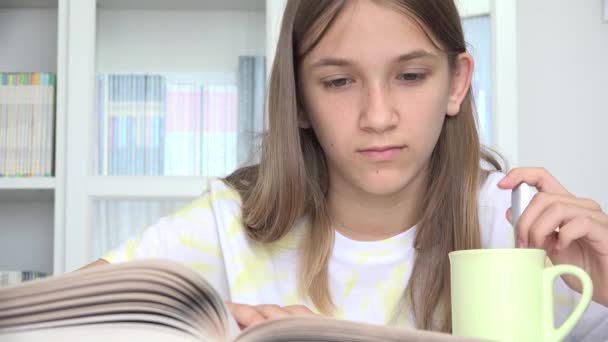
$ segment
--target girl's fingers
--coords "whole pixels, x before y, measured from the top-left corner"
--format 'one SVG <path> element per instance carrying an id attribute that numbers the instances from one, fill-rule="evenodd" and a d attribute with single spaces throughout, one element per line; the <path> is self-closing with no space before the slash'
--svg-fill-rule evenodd
<path id="1" fill-rule="evenodd" d="M 542 213 L 543 214 L 550 206 L 557 205 L 572 206 L 593 211 L 601 212 L 600 206 L 595 202 L 590 200 L 577 198 L 571 195 L 559 194 L 554 194 L 543 192 L 538 192 L 533 198 L 528 206 L 524 211 L 519 219 L 515 228 L 517 233 L 518 243 L 521 246 L 528 246 L 531 229 L 536 228 L 536 222 Z M 557 208 L 552 210 L 552 215 L 559 215 L 561 209 Z M 507 218 L 511 221 L 510 210 L 507 213 Z M 553 229 L 557 228 L 559 226 L 554 226 Z"/>
<path id="2" fill-rule="evenodd" d="M 575 240 L 584 238 L 592 245 L 597 245 L 597 248 L 605 250 L 607 248 L 601 248 L 603 241 L 608 241 L 608 216 L 601 211 L 594 210 L 572 204 L 567 204 L 559 203 L 552 203 L 532 224 L 532 228 L 529 233 L 528 239 L 530 247 L 544 248 L 552 252 L 551 249 L 562 250 L 566 248 Z M 551 241 L 551 236 L 559 226 L 557 241 Z"/>
<path id="3" fill-rule="evenodd" d="M 551 234 L 556 231 L 556 228 L 560 227 L 560 232 L 562 227 L 578 217 L 583 217 L 588 215 L 592 212 L 589 209 L 580 207 L 572 204 L 561 202 L 552 202 L 530 223 L 529 227 L 524 228 L 528 231 L 527 239 L 525 235 L 518 235 L 518 238 L 522 240 L 523 243 L 529 247 L 540 248 L 545 248 L 547 237 Z M 559 239 L 561 243 L 561 233 Z M 590 227 L 584 227 L 587 229 Z"/>
<path id="4" fill-rule="evenodd" d="M 291 315 L 288 311 L 281 307 L 277 305 L 266 304 L 264 305 L 257 305 L 253 307 L 266 319 L 281 318 L 291 316 Z"/>
<path id="5" fill-rule="evenodd" d="M 253 306 L 251 305 L 226 302 L 228 308 L 237 322 L 240 328 L 243 329 L 268 319 L 272 319 L 286 317 L 296 315 L 315 315 L 312 311 L 306 307 L 301 305 L 295 305 L 283 307 L 271 304 L 257 305 Z"/>
<path id="6" fill-rule="evenodd" d="M 527 248 L 530 244 L 530 238 L 531 230 L 536 227 L 536 222 L 541 214 L 553 203 L 562 200 L 571 200 L 564 195 L 558 195 L 540 192 L 536 194 L 532 199 L 529 204 L 520 217 L 515 227 L 517 239 L 516 243 L 518 248 L 519 247 Z M 553 226 L 553 230 L 558 227 L 557 226 Z"/>
<path id="7" fill-rule="evenodd" d="M 292 315 L 317 315 L 307 307 L 302 305 L 290 305 L 292 306 L 287 306 L 283 308 L 290 313 Z"/>
<path id="8" fill-rule="evenodd" d="M 559 237 L 556 247 L 557 251 L 562 250 L 566 248 L 575 240 L 585 237 L 591 231 L 593 227 L 591 227 L 598 223 L 588 217 L 584 217 L 580 216 L 571 220 L 562 227 L 560 228 Z"/>
<path id="9" fill-rule="evenodd" d="M 240 328 L 243 329 L 254 324 L 265 320 L 265 317 L 256 310 L 253 306 L 228 302 L 226 302 L 228 308 L 237 322 Z"/>
<path id="10" fill-rule="evenodd" d="M 544 168 L 515 168 L 508 173 L 498 184 L 502 189 L 513 189 L 522 182 L 535 187 L 542 192 L 546 192 L 562 194 L 569 194 L 567 190 Z"/>

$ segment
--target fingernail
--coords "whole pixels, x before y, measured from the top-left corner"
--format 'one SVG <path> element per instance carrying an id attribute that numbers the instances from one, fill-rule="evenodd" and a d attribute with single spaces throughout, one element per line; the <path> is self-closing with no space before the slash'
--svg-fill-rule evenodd
<path id="1" fill-rule="evenodd" d="M 500 185 L 505 185 L 509 182 L 507 182 L 507 177 L 505 177 L 501 179 L 498 183 Z"/>
<path id="2" fill-rule="evenodd" d="M 518 239 L 517 244 L 517 248 L 527 248 L 527 246 L 526 242 L 520 239 Z"/>

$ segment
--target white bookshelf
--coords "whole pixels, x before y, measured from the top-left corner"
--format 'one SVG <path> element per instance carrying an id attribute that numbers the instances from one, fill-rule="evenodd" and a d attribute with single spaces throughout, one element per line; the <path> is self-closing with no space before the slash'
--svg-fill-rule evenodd
<path id="1" fill-rule="evenodd" d="M 101 198 L 179 198 L 192 199 L 198 197 L 205 189 L 206 177 L 179 177 L 163 176 L 157 177 L 153 176 L 145 177 L 96 176 L 89 179 L 88 188 L 89 196 Z"/>
<path id="2" fill-rule="evenodd" d="M 95 123 L 92 115 L 82 115 L 94 111 L 94 80 L 97 73 L 169 73 L 190 72 L 201 73 L 237 69 L 238 55 L 266 55 L 274 50 L 284 0 L 183 0 L 173 1 L 151 0 L 59 0 L 59 6 L 71 15 L 58 18 L 65 26 L 65 37 L 70 37 L 57 64 L 66 68 L 65 99 L 67 129 L 65 133 L 66 144 L 64 222 L 60 229 L 56 229 L 54 249 L 56 256 L 53 271 L 60 273 L 73 270 L 93 260 L 94 241 L 92 241 L 93 217 L 100 217 L 92 210 L 109 201 L 155 202 L 170 201 L 181 203 L 196 198 L 205 190 L 206 177 L 101 176 L 94 173 Z"/>
<path id="3" fill-rule="evenodd" d="M 44 71 L 56 73 L 56 121 L 54 178 L 0 178 L 0 269 L 30 270 L 58 274 L 75 269 L 91 261 L 92 208 L 108 201 L 128 202 L 185 203 L 205 191 L 206 177 L 140 177 L 98 176 L 93 171 L 93 140 L 94 82 L 96 73 L 202 72 L 234 69 L 237 55 L 267 55 L 267 66 L 271 64 L 285 0 L 0 0 L 0 72 Z"/>
<path id="4" fill-rule="evenodd" d="M 265 11 L 267 4 L 266 0 L 175 0 L 168 1 L 164 0 L 97 0 L 98 7 L 102 9 L 133 10 L 180 11 L 257 11 L 261 12 Z"/>
<path id="5" fill-rule="evenodd" d="M 64 186 L 60 177 L 41 177 L 27 178 L 15 177 L 13 178 L 0 178 L 0 269 L 41 271 L 47 273 L 53 273 L 54 245 L 55 226 L 60 225 L 63 209 L 61 197 L 57 197 L 56 188 Z M 57 73 L 59 8 L 57 0 L 0 0 L 0 65 L 0 72 L 48 72 Z M 58 159 L 63 158 L 62 151 L 55 151 Z M 62 112 L 57 112 L 58 121 L 62 121 Z M 57 132 L 62 132 L 63 128 L 56 126 Z"/>
<path id="6" fill-rule="evenodd" d="M 2 0 L 0 3 L 0 8 L 5 9 L 11 8 L 16 9 L 52 9 L 57 10 L 58 6 L 57 5 L 57 0 Z"/>
<path id="7" fill-rule="evenodd" d="M 267 55 L 267 71 L 270 71 L 285 0 L 0 0 L 0 71 L 51 71 L 57 74 L 55 170 L 54 177 L 46 179 L 0 179 L 0 267 L 59 273 L 71 271 L 91 261 L 91 231 L 93 226 L 91 208 L 103 200 L 185 200 L 194 198 L 204 191 L 205 177 L 136 177 L 98 176 L 93 171 L 94 123 L 92 117 L 95 105 L 94 79 L 98 72 L 202 71 L 234 68 L 234 59 L 228 58 L 237 54 Z M 461 0 L 468 16 L 488 13 L 488 0 Z M 499 9 L 496 1 L 489 0 L 492 17 Z M 498 24 L 495 35 L 506 34 L 504 28 Z M 495 51 L 502 51 L 504 44 L 500 43 Z"/>
<path id="8" fill-rule="evenodd" d="M 0 191 L 6 190 L 33 189 L 44 189 L 53 190 L 55 187 L 55 177 L 39 177 L 25 178 L 17 177 L 13 178 L 9 177 L 7 178 L 0 178 Z"/>

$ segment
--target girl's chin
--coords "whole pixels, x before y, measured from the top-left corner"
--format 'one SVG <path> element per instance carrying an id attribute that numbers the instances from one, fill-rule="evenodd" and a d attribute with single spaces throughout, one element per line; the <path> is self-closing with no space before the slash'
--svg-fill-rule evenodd
<path id="1" fill-rule="evenodd" d="M 377 175 L 371 176 L 366 178 L 361 185 L 364 191 L 371 194 L 378 195 L 391 195 L 403 190 L 408 183 L 406 175 L 391 175 L 387 173 L 383 175 Z"/>

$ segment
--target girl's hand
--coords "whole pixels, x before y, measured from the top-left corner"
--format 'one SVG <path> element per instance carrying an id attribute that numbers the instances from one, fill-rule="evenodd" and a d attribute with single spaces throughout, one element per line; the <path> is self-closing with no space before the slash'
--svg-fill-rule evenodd
<path id="1" fill-rule="evenodd" d="M 281 307 L 277 305 L 255 305 L 239 304 L 230 302 L 226 302 L 229 309 L 241 329 L 243 329 L 268 319 L 279 318 L 300 315 L 316 315 L 312 311 L 305 306 L 301 305 L 297 305 Z"/>
<path id="2" fill-rule="evenodd" d="M 608 306 L 608 215 L 604 212 L 599 204 L 591 200 L 579 198 L 571 194 L 550 174 L 543 168 L 516 168 L 509 172 L 505 178 L 498 183 L 499 187 L 503 189 L 512 189 L 522 182 L 537 188 L 538 192 L 524 211 L 516 225 L 517 247 L 545 249 L 553 264 L 572 264 L 584 269 L 590 276 L 594 285 L 593 300 L 604 305 Z M 576 277 L 567 275 L 562 278 L 574 290 L 580 292 L 581 288 L 580 283 Z M 511 222 L 511 208 L 507 212 L 507 219 Z"/>

